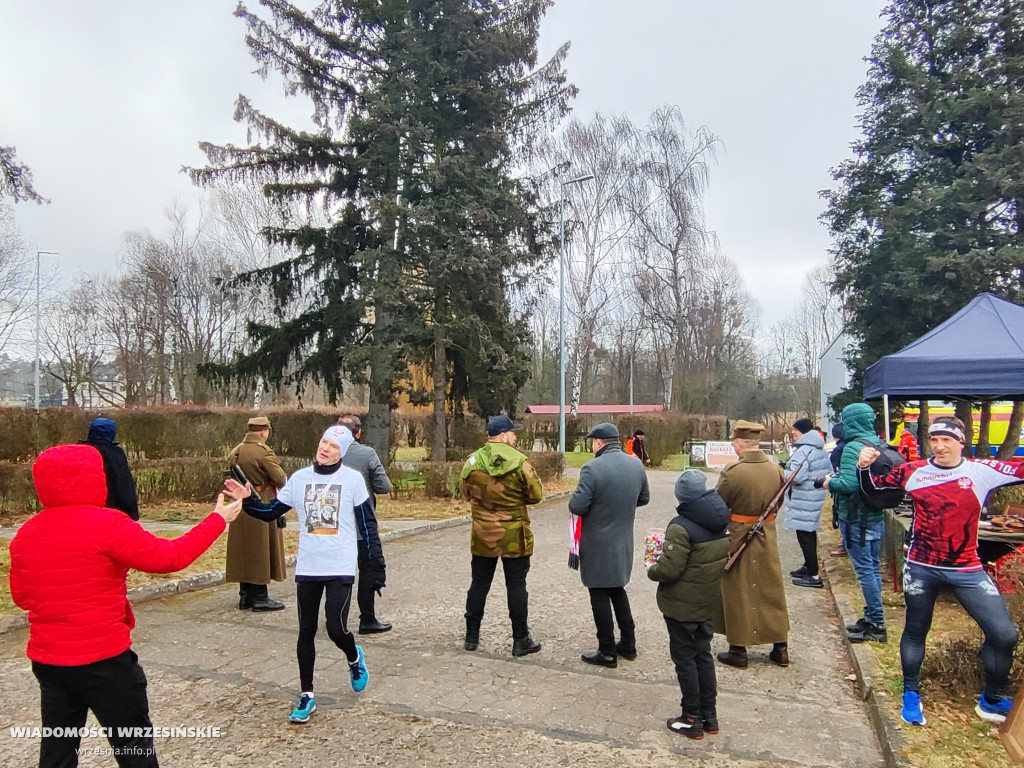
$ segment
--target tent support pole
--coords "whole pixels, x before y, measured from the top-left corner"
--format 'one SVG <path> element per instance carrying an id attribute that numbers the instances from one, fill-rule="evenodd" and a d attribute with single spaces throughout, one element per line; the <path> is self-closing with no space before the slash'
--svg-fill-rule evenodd
<path id="1" fill-rule="evenodd" d="M 883 399 L 884 421 L 884 436 L 886 443 L 890 442 L 890 430 L 889 407 L 889 399 L 887 394 L 883 394 L 882 399 Z"/>

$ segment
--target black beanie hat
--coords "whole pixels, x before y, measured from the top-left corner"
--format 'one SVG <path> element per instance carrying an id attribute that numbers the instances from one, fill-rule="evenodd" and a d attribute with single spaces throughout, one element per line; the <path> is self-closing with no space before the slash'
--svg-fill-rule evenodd
<path id="1" fill-rule="evenodd" d="M 793 423 L 793 428 L 804 434 L 814 429 L 813 422 L 807 418 L 801 418 Z"/>

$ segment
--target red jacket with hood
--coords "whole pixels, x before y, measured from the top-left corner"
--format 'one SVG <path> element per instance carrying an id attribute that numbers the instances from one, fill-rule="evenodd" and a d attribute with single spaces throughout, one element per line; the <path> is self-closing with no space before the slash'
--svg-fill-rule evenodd
<path id="1" fill-rule="evenodd" d="M 128 568 L 155 573 L 179 571 L 200 556 L 225 529 L 225 520 L 214 512 L 181 537 L 172 540 L 157 538 L 118 510 L 103 508 L 108 493 L 100 452 L 88 445 L 60 445 L 42 452 L 33 465 L 34 482 L 43 509 L 22 526 L 10 544 L 10 583 L 13 600 L 28 612 L 30 632 L 26 655 L 34 661 L 59 666 L 77 666 L 111 658 L 130 648 L 134 617 L 126 592 Z"/>

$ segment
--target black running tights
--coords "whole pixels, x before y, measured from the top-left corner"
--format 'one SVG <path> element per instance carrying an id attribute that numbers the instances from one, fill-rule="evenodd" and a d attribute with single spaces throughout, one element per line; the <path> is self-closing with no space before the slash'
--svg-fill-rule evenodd
<path id="1" fill-rule="evenodd" d="M 323 594 L 326 593 L 325 614 L 328 636 L 345 654 L 350 663 L 358 659 L 355 639 L 347 626 L 353 584 L 343 582 L 340 578 L 327 581 L 296 581 L 296 589 L 298 609 L 299 631 L 296 649 L 299 667 L 301 692 L 313 692 L 313 678 L 316 654 L 315 637 L 318 627 L 319 610 Z"/>

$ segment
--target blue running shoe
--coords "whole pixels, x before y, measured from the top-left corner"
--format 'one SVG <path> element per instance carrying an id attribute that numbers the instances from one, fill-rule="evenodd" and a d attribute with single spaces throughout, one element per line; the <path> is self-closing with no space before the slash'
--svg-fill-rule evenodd
<path id="1" fill-rule="evenodd" d="M 902 703 L 901 719 L 908 724 L 922 726 L 926 725 L 926 720 L 923 714 L 920 697 L 916 691 L 907 691 L 903 694 Z"/>
<path id="2" fill-rule="evenodd" d="M 982 694 L 976 707 L 975 710 L 979 717 L 986 721 L 996 723 L 1003 723 L 1013 707 L 1013 699 L 1009 697 L 1000 697 L 997 703 L 994 704 L 990 703 L 986 696 Z"/>
<path id="3" fill-rule="evenodd" d="M 358 658 L 355 662 L 349 663 L 352 687 L 354 691 L 359 692 L 363 691 L 366 687 L 368 680 L 368 672 L 365 663 L 365 659 L 362 647 L 357 646 Z"/>
<path id="4" fill-rule="evenodd" d="M 311 715 L 316 709 L 316 704 L 314 699 L 311 695 L 304 693 L 301 696 L 297 706 L 292 712 L 290 716 L 290 721 L 294 723 L 304 723 L 308 721 Z"/>

